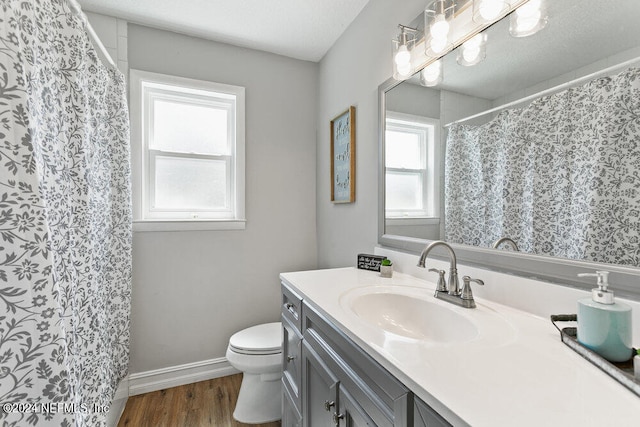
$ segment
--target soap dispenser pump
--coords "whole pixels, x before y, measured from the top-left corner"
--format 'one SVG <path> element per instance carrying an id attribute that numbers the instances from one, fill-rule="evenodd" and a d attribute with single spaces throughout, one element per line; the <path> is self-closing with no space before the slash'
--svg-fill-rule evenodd
<path id="1" fill-rule="evenodd" d="M 632 348 L 631 344 L 632 336 L 631 308 L 625 304 L 615 302 L 613 292 L 608 289 L 608 271 L 597 271 L 593 273 L 582 273 L 577 275 L 581 277 L 597 277 L 597 288 L 592 289 L 591 297 L 578 300 L 578 325 L 577 338 L 581 344 L 597 353 L 606 359 L 613 362 L 621 362 L 628 361 L 632 355 Z"/>

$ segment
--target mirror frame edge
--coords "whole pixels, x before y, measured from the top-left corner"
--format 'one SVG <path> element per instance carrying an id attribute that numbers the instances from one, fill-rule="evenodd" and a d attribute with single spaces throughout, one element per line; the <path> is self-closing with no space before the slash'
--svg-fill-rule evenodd
<path id="1" fill-rule="evenodd" d="M 611 288 L 617 296 L 640 301 L 640 268 L 622 266 L 562 258 L 557 258 L 532 254 L 511 252 L 459 244 L 451 244 L 455 251 L 458 261 L 463 264 L 535 280 L 539 280 L 562 286 L 576 288 L 588 291 L 595 287 L 595 282 L 589 278 L 578 278 L 576 274 L 588 271 L 606 270 L 611 273 L 610 277 Z M 378 86 L 378 92 L 378 244 L 382 247 L 419 255 L 424 247 L 433 241 L 432 240 L 385 234 L 385 167 L 384 160 L 385 146 L 386 92 L 402 83 L 391 77 Z M 444 257 L 435 254 L 436 258 L 444 259 Z"/>

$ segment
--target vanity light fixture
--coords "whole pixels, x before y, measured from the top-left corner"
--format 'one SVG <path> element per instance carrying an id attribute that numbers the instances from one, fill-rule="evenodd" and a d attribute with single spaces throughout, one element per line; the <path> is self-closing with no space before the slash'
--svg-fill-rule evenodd
<path id="1" fill-rule="evenodd" d="M 510 16 L 510 25 L 509 32 L 514 37 L 525 37 L 535 34 L 546 26 L 548 18 L 543 0 L 530 0 L 515 10 Z"/>
<path id="2" fill-rule="evenodd" d="M 397 38 L 393 40 L 393 75 L 396 80 L 404 80 L 412 76 L 413 68 L 411 58 L 411 54 L 417 38 L 418 30 L 413 28 L 402 25 L 399 25 L 400 32 L 398 34 Z"/>
<path id="3" fill-rule="evenodd" d="M 452 0 L 435 0 L 426 8 L 424 13 L 425 23 L 425 53 L 430 57 L 439 57 L 451 48 L 451 41 L 449 35 L 451 31 L 451 23 L 456 3 Z"/>
<path id="4" fill-rule="evenodd" d="M 486 56 L 486 47 L 487 35 L 484 33 L 479 33 L 461 45 L 458 50 L 457 63 L 463 66 L 472 66 L 477 64 L 483 60 Z"/>
<path id="5" fill-rule="evenodd" d="M 506 0 L 473 0 L 473 18 L 475 22 L 482 23 L 489 23 L 494 22 L 497 18 L 508 10 L 510 6 Z"/>
<path id="6" fill-rule="evenodd" d="M 437 60 L 429 65 L 422 69 L 420 73 L 420 82 L 422 86 L 430 87 L 435 86 L 443 81 L 443 77 L 442 64 L 442 60 Z"/>
<path id="7" fill-rule="evenodd" d="M 546 0 L 432 0 L 422 14 L 424 24 L 415 22 L 421 20 L 420 15 L 411 23 L 415 28 L 399 25 L 400 31 L 393 43 L 393 78 L 400 81 L 409 79 L 414 72 L 421 69 L 444 56 L 455 46 L 460 46 L 457 57 L 458 64 L 465 66 L 475 65 L 486 57 L 486 36 L 480 32 L 511 12 L 509 32 L 515 37 L 524 37 L 535 33 L 547 25 L 547 16 L 545 4 Z M 426 86 L 437 84 L 429 83 L 437 80 L 434 68 L 427 72 L 426 77 L 421 75 L 421 83 Z"/>

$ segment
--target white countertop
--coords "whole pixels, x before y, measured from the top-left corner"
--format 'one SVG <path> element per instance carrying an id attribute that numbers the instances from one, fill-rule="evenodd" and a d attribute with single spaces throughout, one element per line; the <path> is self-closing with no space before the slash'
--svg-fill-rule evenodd
<path id="1" fill-rule="evenodd" d="M 493 302 L 476 298 L 477 309 L 465 309 L 433 298 L 434 283 L 396 272 L 391 279 L 381 278 L 378 273 L 349 268 L 282 273 L 280 278 L 314 307 L 333 321 L 335 325 L 359 345 L 418 396 L 454 425 L 470 425 L 475 427 L 522 426 L 592 426 L 596 427 L 634 425 L 640 420 L 640 398 L 584 359 L 560 341 L 559 333 L 549 320 Z M 345 302 L 359 287 L 390 286 L 406 287 L 409 292 L 429 294 L 434 301 L 473 321 L 478 326 L 479 335 L 470 341 L 447 344 L 428 345 L 419 341 L 384 332 L 365 322 L 345 307 Z"/>

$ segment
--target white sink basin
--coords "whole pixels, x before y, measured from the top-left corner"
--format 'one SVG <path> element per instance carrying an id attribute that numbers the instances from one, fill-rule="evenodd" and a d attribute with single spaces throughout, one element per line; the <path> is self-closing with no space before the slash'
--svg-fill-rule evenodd
<path id="1" fill-rule="evenodd" d="M 350 311 L 363 321 L 374 327 L 379 328 L 389 333 L 417 340 L 443 344 L 467 342 L 477 337 L 479 333 L 478 328 L 473 320 L 461 314 L 453 309 L 434 299 L 433 295 L 422 290 L 398 286 L 381 286 L 355 289 L 344 295 L 341 302 L 344 308 Z"/>

